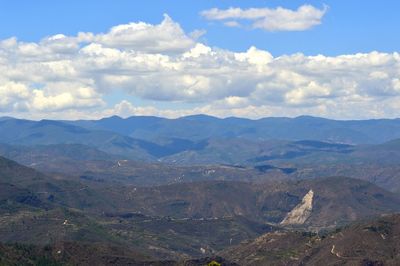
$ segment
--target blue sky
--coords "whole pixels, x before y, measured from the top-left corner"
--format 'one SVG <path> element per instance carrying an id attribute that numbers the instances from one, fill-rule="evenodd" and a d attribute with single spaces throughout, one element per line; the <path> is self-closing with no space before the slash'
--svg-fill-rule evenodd
<path id="1" fill-rule="evenodd" d="M 117 114 L 122 116 L 139 115 L 156 115 L 172 117 L 197 113 L 205 113 L 223 117 L 232 115 L 249 117 L 315 115 L 343 119 L 352 119 L 400 116 L 400 60 L 398 55 L 400 39 L 398 32 L 400 1 L 301 1 L 297 0 L 283 1 L 215 1 L 208 0 L 196 1 L 161 0 L 155 1 L 106 1 L 102 0 L 70 1 L 15 1 L 0 1 L 0 114 L 31 118 L 92 118 Z"/>
<path id="2" fill-rule="evenodd" d="M 321 53 L 327 55 L 336 55 L 349 53 L 366 52 L 377 50 L 384 52 L 390 52 L 397 51 L 400 40 L 399 28 L 400 20 L 398 13 L 400 9 L 400 2 L 395 0 L 371 1 L 354 0 L 350 1 L 301 1 L 297 0 L 283 1 L 256 1 L 252 0 L 232 1 L 216 1 L 208 0 L 196 1 L 166 0 L 131 1 L 127 0 L 109 1 L 99 0 L 71 1 L 47 1 L 41 0 L 35 1 L 13 0 L 0 3 L 0 39 L 15 36 L 22 40 L 31 41 L 39 40 L 45 36 L 60 33 L 72 35 L 80 31 L 103 32 L 116 25 L 136 21 L 143 21 L 155 24 L 160 22 L 164 13 L 168 14 L 188 32 L 198 29 L 205 29 L 207 33 L 203 40 L 209 45 L 239 51 L 245 50 L 252 45 L 270 51 L 273 55 L 277 55 L 300 52 L 310 55 Z M 261 30 L 252 31 L 225 27 L 216 23 L 210 23 L 199 15 L 200 11 L 215 7 L 223 8 L 234 7 L 275 7 L 279 6 L 294 9 L 304 4 L 309 4 L 319 7 L 328 5 L 329 9 L 321 25 L 309 31 L 297 32 L 265 32 Z"/>

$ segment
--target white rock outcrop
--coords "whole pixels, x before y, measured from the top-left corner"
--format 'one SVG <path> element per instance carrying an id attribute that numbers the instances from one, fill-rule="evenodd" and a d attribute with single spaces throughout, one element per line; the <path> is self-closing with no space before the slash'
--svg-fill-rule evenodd
<path id="1" fill-rule="evenodd" d="M 304 196 L 301 203 L 300 203 L 290 211 L 282 221 L 280 224 L 285 225 L 293 225 L 304 224 L 306 220 L 310 217 L 312 210 L 313 199 L 314 193 L 312 189 L 310 189 L 308 193 Z"/>

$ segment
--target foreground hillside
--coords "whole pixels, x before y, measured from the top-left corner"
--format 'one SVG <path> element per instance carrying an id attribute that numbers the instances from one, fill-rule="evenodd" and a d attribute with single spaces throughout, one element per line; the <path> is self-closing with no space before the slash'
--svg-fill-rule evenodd
<path id="1" fill-rule="evenodd" d="M 341 177 L 320 178 L 297 181 L 289 181 L 267 180 L 260 183 L 229 181 L 217 181 L 213 180 L 198 182 L 173 183 L 168 185 L 144 187 L 134 185 L 79 178 L 59 177 L 55 178 L 43 175 L 29 168 L 21 166 L 9 160 L 2 159 L 6 166 L 0 170 L 4 186 L 12 187 L 16 191 L 20 191 L 21 196 L 15 201 L 29 203 L 39 207 L 48 205 L 68 207 L 80 210 L 90 215 L 109 214 L 119 216 L 127 214 L 137 213 L 151 217 L 169 217 L 177 219 L 208 219 L 232 217 L 242 217 L 260 223 L 280 223 L 288 214 L 299 206 L 309 192 L 313 191 L 309 209 L 304 211 L 304 221 L 294 225 L 309 228 L 322 228 L 336 226 L 365 217 L 392 212 L 400 210 L 400 197 L 366 181 Z M 10 167 L 16 173 L 27 172 L 23 175 L 10 175 Z M 4 190 L 4 200 L 12 196 L 5 192 L 11 189 Z M 198 175 L 195 171 L 184 173 L 188 175 Z M 218 173 L 220 175 L 230 175 L 230 171 Z M 148 178 L 161 178 L 157 175 L 152 176 L 148 174 Z M 36 179 L 29 178 L 37 175 Z"/>
<path id="2" fill-rule="evenodd" d="M 400 250 L 400 214 L 383 216 L 379 218 L 350 225 L 331 232 L 320 234 L 297 231 L 282 230 L 271 232 L 220 252 L 212 258 L 207 258 L 172 260 L 158 260 L 144 255 L 135 251 L 114 246 L 98 244 L 84 244 L 77 242 L 59 242 L 55 244 L 43 246 L 33 245 L 0 245 L 0 263 L 7 265 L 95 265 L 203 265 L 216 261 L 222 265 L 366 265 L 398 265 Z"/>
<path id="3" fill-rule="evenodd" d="M 240 265 L 398 265 L 400 258 L 400 243 L 398 240 L 400 237 L 400 214 L 388 215 L 370 221 L 357 223 L 334 231 L 334 232 L 321 235 L 311 233 L 291 231 L 279 231 L 266 234 L 256 239 L 221 252 L 220 255 Z"/>
<path id="4" fill-rule="evenodd" d="M 139 212 L 150 216 L 158 215 L 179 218 L 206 218 L 236 216 L 243 216 L 254 221 L 274 223 L 280 223 L 287 214 L 302 202 L 304 196 L 312 189 L 313 194 L 309 216 L 299 226 L 321 228 L 339 225 L 365 217 L 387 213 L 400 210 L 400 201 L 398 196 L 367 182 L 343 177 L 331 177 L 311 180 L 280 182 L 274 181 L 258 184 L 239 182 L 215 181 L 175 184 L 164 186 L 128 188 L 114 188 L 109 191 L 110 199 L 116 199 L 120 196 L 125 198 L 124 205 L 120 205 L 122 211 Z"/>
<path id="5" fill-rule="evenodd" d="M 55 245 L 40 246 L 15 244 L 9 245 L 0 244 L 0 265 L 49 265 L 53 266 L 72 265 L 85 265 L 89 266 L 94 265 L 104 266 L 109 265 L 126 266 L 124 265 L 137 266 L 198 266 L 211 265 L 234 266 L 238 266 L 238 264 L 230 262 L 221 257 L 207 257 L 194 259 L 172 260 L 155 260 L 130 250 L 124 250 L 117 247 L 113 247 L 93 244 L 82 244 L 74 242 L 62 242 Z"/>
<path id="6" fill-rule="evenodd" d="M 251 182 L 225 181 L 209 180 L 210 181 L 174 183 L 160 186 L 138 186 L 115 182 L 59 176 L 44 175 L 32 169 L 0 157 L 0 212 L 0 241 L 4 243 L 18 243 L 29 245 L 53 246 L 58 243 L 69 242 L 81 244 L 89 243 L 104 246 L 112 246 L 124 250 L 129 249 L 147 258 L 158 260 L 187 260 L 193 258 L 210 257 L 227 248 L 266 233 L 284 229 L 321 231 L 330 230 L 357 220 L 388 213 L 400 211 L 400 198 L 396 195 L 368 182 L 342 177 L 330 177 L 296 181 L 272 180 L 255 183 Z M 221 172 L 220 175 L 229 175 L 229 172 Z"/>

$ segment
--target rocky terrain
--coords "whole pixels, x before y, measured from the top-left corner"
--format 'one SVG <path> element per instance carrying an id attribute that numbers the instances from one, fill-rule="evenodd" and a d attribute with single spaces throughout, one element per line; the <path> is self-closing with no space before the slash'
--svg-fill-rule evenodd
<path id="1" fill-rule="evenodd" d="M 397 265 L 400 258 L 399 254 L 400 215 L 386 215 L 373 220 L 356 223 L 350 225 L 325 234 L 320 234 L 295 231 L 278 231 L 266 234 L 253 240 L 228 249 L 220 253 L 220 255 L 240 265 Z"/>
<path id="2" fill-rule="evenodd" d="M 395 265 L 397 258 L 397 245 L 400 204 L 400 182 L 398 178 L 400 153 L 398 140 L 385 141 L 392 136 L 366 135 L 362 142 L 351 141 L 358 133 L 397 125 L 397 120 L 345 123 L 335 121 L 306 118 L 261 121 L 241 120 L 237 127 L 231 127 L 232 118 L 223 120 L 197 116 L 173 120 L 146 118 L 119 119 L 113 118 L 96 121 L 31 121 L 8 118 L 0 119 L 0 132 L 4 133 L 0 146 L 0 200 L 0 264 L 9 265 L 138 265 L 206 265 L 214 261 L 223 265 L 317 265 L 333 263 L 333 265 Z M 274 139 L 277 133 L 266 131 L 264 139 L 259 137 L 270 123 L 283 128 L 292 127 L 300 131 L 297 136 L 281 135 L 281 140 Z M 318 124 L 330 132 L 336 132 L 331 125 L 349 128 L 328 139 L 310 133 Z M 183 129 L 193 126 L 199 130 L 188 136 Z M 315 139 L 300 140 L 303 133 Z M 151 128 L 158 128 L 157 134 L 151 134 Z M 9 134 L 9 129 L 19 133 Z"/>

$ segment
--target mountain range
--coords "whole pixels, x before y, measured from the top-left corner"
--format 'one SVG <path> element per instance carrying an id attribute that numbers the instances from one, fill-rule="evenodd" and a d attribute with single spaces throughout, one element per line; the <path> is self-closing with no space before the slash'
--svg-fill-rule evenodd
<path id="1" fill-rule="evenodd" d="M 308 116 L 302 116 L 294 118 L 281 118 L 277 117 L 265 118 L 254 120 L 232 117 L 222 119 L 210 116 L 202 115 L 195 115 L 174 119 L 170 119 L 155 117 L 130 117 L 125 119 L 115 116 L 98 120 L 63 121 L 70 124 L 88 129 L 112 131 L 124 135 L 140 139 L 145 139 L 151 141 L 162 141 L 168 139 L 172 136 L 179 139 L 185 139 L 195 141 L 211 138 L 240 138 L 262 140 L 274 139 L 295 140 L 300 140 L 309 139 L 330 142 L 353 144 L 373 144 L 382 143 L 393 139 L 400 138 L 400 119 L 355 120 L 351 121 L 340 121 Z"/>
<path id="2" fill-rule="evenodd" d="M 249 119 L 233 118 L 222 119 L 201 115 L 172 119 L 149 117 L 133 117 L 125 119 L 113 117 L 98 120 L 60 121 L 48 120 L 34 121 L 3 117 L 0 121 L 0 264 L 89 265 L 94 262 L 100 265 L 206 265 L 213 262 L 223 265 L 319 265 L 332 261 L 337 264 L 362 265 L 392 265 L 396 260 L 400 205 L 400 165 L 400 120 L 337 121 L 313 117 Z"/>
<path id="3" fill-rule="evenodd" d="M 290 141 L 305 140 L 314 140 L 324 142 L 350 144 L 380 144 L 400 137 L 400 119 L 391 119 L 343 121 L 304 116 L 293 118 L 266 118 L 255 120 L 231 117 L 223 119 L 202 115 L 171 119 L 152 117 L 132 117 L 124 119 L 115 116 L 98 120 L 63 121 L 47 120 L 35 121 L 3 117 L 0 121 L 0 132 L 2 136 L 2 143 L 26 145 L 36 145 L 76 143 L 92 146 L 114 153 L 129 156 L 138 155 L 132 151 L 142 152 L 142 156 L 162 157 L 183 151 L 200 150 L 208 145 L 208 139 L 241 139 L 253 141 L 282 140 Z"/>

